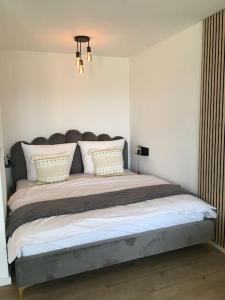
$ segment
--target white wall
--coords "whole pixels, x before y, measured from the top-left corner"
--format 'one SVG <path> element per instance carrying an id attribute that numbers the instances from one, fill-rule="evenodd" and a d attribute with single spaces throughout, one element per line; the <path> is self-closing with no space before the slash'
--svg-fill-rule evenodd
<path id="1" fill-rule="evenodd" d="M 131 146 L 133 153 L 137 144 L 150 147 L 150 158 L 143 158 L 141 167 L 143 172 L 155 174 L 162 177 L 183 185 L 196 193 L 197 189 L 198 155 L 199 118 L 200 102 L 201 51 L 201 45 L 202 25 L 198 24 L 190 28 L 170 38 L 169 38 L 131 58 L 130 63 L 130 83 L 131 113 L 130 117 L 131 123 Z M 135 157 L 131 165 L 135 166 Z"/>
<path id="2" fill-rule="evenodd" d="M 5 178 L 4 159 L 4 155 L 2 139 L 2 128 L 1 109 L 1 105 L 0 108 L 0 286 L 3 285 L 10 284 L 11 280 L 9 276 L 7 260 L 6 246 L 5 231 L 5 225 L 6 205 L 5 206 L 6 199 L 6 185 Z"/>
<path id="3" fill-rule="evenodd" d="M 47 137 L 56 132 L 64 132 L 70 129 L 77 129 L 83 132 L 88 130 L 98 133 L 107 133 L 113 136 L 117 135 L 121 135 L 125 137 L 129 140 L 129 60 L 125 58 L 94 57 L 93 62 L 86 66 L 84 76 L 80 75 L 75 68 L 75 55 L 67 54 L 44 53 L 20 51 L 0 51 L 0 97 L 2 104 L 4 131 L 4 145 L 7 153 L 12 144 L 21 139 L 29 141 L 38 136 L 43 136 Z"/>

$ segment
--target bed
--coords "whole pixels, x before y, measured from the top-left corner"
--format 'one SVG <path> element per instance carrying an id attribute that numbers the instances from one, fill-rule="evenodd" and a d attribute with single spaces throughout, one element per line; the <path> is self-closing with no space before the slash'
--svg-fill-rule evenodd
<path id="1" fill-rule="evenodd" d="M 8 226 L 8 254 L 9 262 L 15 265 L 16 283 L 19 289 L 20 298 L 23 299 L 24 288 L 36 284 L 128 261 L 209 241 L 213 239 L 213 220 L 217 217 L 214 208 L 178 186 L 170 184 L 165 180 L 149 175 L 138 175 L 128 170 L 128 149 L 126 141 L 123 152 L 125 175 L 104 178 L 83 174 L 83 167 L 80 147 L 76 148 L 72 164 L 70 180 L 62 183 L 43 185 L 27 182 L 26 164 L 20 141 L 11 148 L 13 184 L 16 192 L 10 197 L 9 204 L 12 212 L 24 210 L 20 218 L 16 218 Z M 75 208 L 75 213 L 67 213 L 32 219 L 33 209 L 27 212 L 23 209 L 32 205 L 38 210 L 43 209 L 47 202 L 54 206 L 64 198 L 64 202 L 73 197 L 85 199 L 88 209 L 84 209 L 80 206 Z M 97 136 L 89 131 L 83 134 L 76 130 L 71 130 L 64 134 L 54 134 L 49 139 L 37 138 L 31 143 L 36 145 L 59 144 L 81 141 L 107 141 L 112 140 L 109 135 L 104 134 Z M 105 198 L 109 199 L 111 204 L 106 204 Z M 140 194 L 142 201 L 137 200 Z M 27 221 L 20 222 L 24 217 Z M 114 139 L 120 139 L 123 137 L 115 137 Z"/>

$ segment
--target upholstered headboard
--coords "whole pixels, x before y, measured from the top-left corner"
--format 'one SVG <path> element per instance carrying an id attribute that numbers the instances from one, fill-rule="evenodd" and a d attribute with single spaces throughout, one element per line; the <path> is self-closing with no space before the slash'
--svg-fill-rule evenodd
<path id="1" fill-rule="evenodd" d="M 47 139 L 43 137 L 39 137 L 34 139 L 30 144 L 37 145 L 58 144 L 76 142 L 80 140 L 87 141 L 105 141 L 121 139 L 123 138 L 119 136 L 112 138 L 106 134 L 101 134 L 97 136 L 94 133 L 90 132 L 81 133 L 77 130 L 69 130 L 64 134 L 58 133 L 54 134 Z M 16 182 L 21 179 L 26 179 L 27 177 L 26 163 L 21 144 L 21 140 L 12 146 L 11 151 L 12 172 L 12 176 L 13 186 L 15 187 Z M 80 148 L 81 147 L 77 146 L 74 156 L 71 169 L 71 174 L 79 173 L 83 173 L 83 166 Z M 124 168 L 128 168 L 128 150 L 127 143 L 126 141 L 123 152 L 124 164 Z M 27 144 L 29 143 L 22 141 Z"/>

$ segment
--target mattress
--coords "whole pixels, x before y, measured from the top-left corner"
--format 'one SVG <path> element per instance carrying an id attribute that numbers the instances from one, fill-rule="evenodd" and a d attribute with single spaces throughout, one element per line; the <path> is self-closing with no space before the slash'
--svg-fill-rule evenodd
<path id="1" fill-rule="evenodd" d="M 28 256 L 47 252 L 107 239 L 124 236 L 156 229 L 203 220 L 206 218 L 216 218 L 215 208 L 192 195 L 180 195 L 161 198 L 153 200 L 149 200 L 138 203 L 101 209 L 75 214 L 40 219 L 23 225 L 18 228 L 10 238 L 8 242 L 8 258 L 10 263 L 17 257 Z M 65 183 L 69 188 L 74 180 L 79 183 L 78 193 L 87 193 L 87 185 L 94 190 L 103 182 L 108 182 L 108 188 L 115 188 L 119 181 L 118 177 L 107 179 L 96 178 L 84 175 L 77 175 L 69 183 Z M 60 183 L 57 186 L 51 185 L 39 187 L 28 182 L 18 183 L 18 190 L 23 196 L 29 194 L 34 188 L 40 191 L 40 197 L 48 191 L 50 199 L 53 192 L 60 196 L 61 189 L 64 189 L 64 185 Z M 122 180 L 127 181 L 126 185 L 139 185 L 140 181 L 148 183 L 157 184 L 165 183 L 165 181 L 153 176 L 142 177 L 128 173 L 126 178 Z M 12 207 L 19 207 L 16 200 L 10 199 Z M 96 183 L 91 187 L 92 182 Z M 23 201 L 26 203 L 26 196 Z M 84 188 L 81 189 L 82 184 Z"/>

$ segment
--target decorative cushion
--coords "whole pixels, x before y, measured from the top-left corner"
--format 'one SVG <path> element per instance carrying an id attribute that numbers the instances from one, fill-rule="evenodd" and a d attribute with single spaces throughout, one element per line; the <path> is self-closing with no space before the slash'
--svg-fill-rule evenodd
<path id="1" fill-rule="evenodd" d="M 39 156 L 33 156 L 32 159 L 34 162 L 36 168 L 37 176 L 37 180 L 41 183 L 53 183 L 67 180 L 69 178 L 70 168 L 70 154 L 68 153 L 60 153 L 62 154 L 58 154 Z"/>
<path id="2" fill-rule="evenodd" d="M 79 146 L 80 146 L 82 157 L 84 168 L 84 173 L 87 174 L 94 174 L 94 166 L 92 152 L 95 150 L 102 150 L 109 149 L 117 147 L 123 150 L 125 141 L 125 139 L 118 139 L 120 140 L 104 141 L 78 141 Z"/>
<path id="3" fill-rule="evenodd" d="M 122 148 L 114 147 L 114 148 L 102 150 L 97 150 L 92 152 L 92 154 L 94 165 L 94 171 L 95 175 L 100 176 L 105 176 L 120 175 L 124 174 L 123 161 Z"/>
<path id="4" fill-rule="evenodd" d="M 37 177 L 36 168 L 34 162 L 35 161 L 31 158 L 34 156 L 45 155 L 52 155 L 64 153 L 68 153 L 69 155 L 69 168 L 71 168 L 72 162 L 77 143 L 69 143 L 50 145 L 32 145 L 21 143 L 25 158 L 27 170 L 27 177 L 29 181 L 37 181 Z"/>

